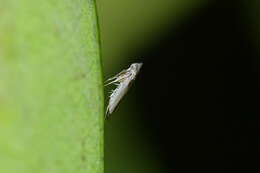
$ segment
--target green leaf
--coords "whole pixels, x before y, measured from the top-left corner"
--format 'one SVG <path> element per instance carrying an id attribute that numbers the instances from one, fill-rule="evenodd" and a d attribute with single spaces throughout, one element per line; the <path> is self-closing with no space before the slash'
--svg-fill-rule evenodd
<path id="1" fill-rule="evenodd" d="M 103 139 L 104 103 L 102 73 L 96 11 L 95 0 L 0 0 L 0 128 L 0 172 L 9 173 L 103 173 Z"/>

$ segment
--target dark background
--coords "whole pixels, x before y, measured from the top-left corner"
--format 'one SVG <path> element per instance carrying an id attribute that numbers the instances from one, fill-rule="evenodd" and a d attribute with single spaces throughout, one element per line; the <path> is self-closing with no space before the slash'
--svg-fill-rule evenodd
<path id="1" fill-rule="evenodd" d="M 245 25 L 245 21 L 241 20 L 241 15 L 238 11 L 239 7 L 234 8 L 234 3 L 226 4 L 223 9 L 223 2 L 213 4 L 202 10 L 196 15 L 186 20 L 176 29 L 171 28 L 160 37 L 156 42 L 149 45 L 143 51 L 136 53 L 145 57 L 142 72 L 139 77 L 139 103 L 142 116 L 138 115 L 139 122 L 145 126 L 143 130 L 147 139 L 152 142 L 153 148 L 163 160 L 169 172 L 180 172 L 197 171 L 204 172 L 243 171 L 247 172 L 259 167 L 259 163 L 256 159 L 259 155 L 259 86 L 260 77 L 257 62 L 257 54 L 250 39 L 250 28 Z"/>
<path id="2" fill-rule="evenodd" d="M 138 58 L 129 60 L 124 64 L 130 64 L 134 62 L 144 62 L 143 67 L 134 85 L 111 118 L 106 124 L 106 150 L 105 154 L 106 172 L 116 172 L 134 170 L 128 172 L 173 172 L 178 173 L 191 172 L 259 172 L 259 154 L 260 150 L 259 125 L 259 89 L 260 85 L 259 50 L 257 42 L 257 25 L 250 17 L 252 8 L 252 4 L 245 7 L 246 1 L 240 0 L 223 1 L 219 0 L 209 4 L 184 18 L 176 27 L 176 23 L 169 21 L 168 27 L 162 32 L 138 49 L 129 50 L 129 56 Z"/>

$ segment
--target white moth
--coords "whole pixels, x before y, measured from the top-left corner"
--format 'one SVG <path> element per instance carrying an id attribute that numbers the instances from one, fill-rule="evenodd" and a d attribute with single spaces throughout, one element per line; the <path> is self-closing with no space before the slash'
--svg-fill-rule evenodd
<path id="1" fill-rule="evenodd" d="M 134 80 L 139 72 L 143 64 L 144 63 L 133 63 L 129 68 L 122 71 L 118 74 L 113 77 L 108 79 L 107 82 L 110 82 L 104 86 L 114 84 L 117 86 L 115 90 L 113 90 L 109 98 L 109 103 L 107 107 L 106 115 L 111 114 L 112 114 L 115 109 L 123 97 L 127 92 L 131 85 Z"/>

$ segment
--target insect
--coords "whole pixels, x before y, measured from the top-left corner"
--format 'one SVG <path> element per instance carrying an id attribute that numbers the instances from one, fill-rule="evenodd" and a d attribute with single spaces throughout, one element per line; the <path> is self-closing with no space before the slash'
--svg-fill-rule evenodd
<path id="1" fill-rule="evenodd" d="M 143 64 L 144 63 L 133 63 L 129 68 L 122 71 L 118 74 L 113 77 L 109 78 L 107 81 L 108 83 L 104 85 L 106 86 L 111 84 L 115 84 L 117 86 L 115 90 L 112 90 L 111 94 L 109 98 L 109 103 L 107 107 L 106 114 L 107 117 L 109 115 L 107 114 L 112 114 L 115 109 L 123 97 L 127 92 L 131 85 L 135 79 L 141 68 Z"/>

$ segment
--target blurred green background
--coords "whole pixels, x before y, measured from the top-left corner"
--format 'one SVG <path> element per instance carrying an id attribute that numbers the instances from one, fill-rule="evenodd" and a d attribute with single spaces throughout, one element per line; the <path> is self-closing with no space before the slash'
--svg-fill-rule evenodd
<path id="1" fill-rule="evenodd" d="M 222 19 L 226 15 L 227 19 L 220 27 L 225 28 L 225 24 L 231 18 L 230 23 L 237 23 L 244 29 L 245 33 L 240 33 L 249 41 L 251 46 L 257 50 L 259 31 L 258 27 L 259 5 L 258 1 L 249 1 L 245 0 L 233 1 L 191 0 L 145 0 L 141 1 L 137 0 L 126 0 L 122 1 L 118 0 L 97 0 L 101 34 L 102 50 L 102 55 L 105 75 L 105 79 L 128 67 L 133 62 L 142 62 L 149 61 L 149 57 L 143 57 L 145 51 L 149 51 L 157 45 L 157 48 L 167 47 L 167 43 L 162 42 L 168 34 L 178 36 L 181 26 L 185 23 L 189 23 L 189 20 L 199 15 L 204 10 L 216 7 L 215 17 L 208 21 L 210 26 L 217 19 L 220 24 Z M 112 118 L 106 122 L 105 137 L 105 169 L 107 173 L 118 173 L 122 172 L 126 173 L 161 172 L 165 172 L 170 171 L 165 166 L 160 149 L 146 137 L 144 132 L 150 130 L 140 124 L 138 116 L 143 116 L 142 104 L 146 104 L 138 100 L 144 96 L 139 95 L 142 87 L 144 88 L 149 86 L 141 86 L 142 77 L 139 77 L 134 86 L 116 111 L 112 116 Z M 168 63 L 168 57 L 161 56 L 158 60 L 158 64 Z M 257 60 L 253 61 L 254 70 L 258 70 Z M 153 82 L 164 82 L 157 78 Z M 222 30 L 220 32 L 217 27 L 215 32 L 221 34 Z M 111 88 L 105 88 L 107 94 Z M 144 69 L 149 64 L 144 64 Z M 194 25 L 190 22 L 189 26 Z M 188 47 L 186 51 L 190 51 Z M 171 51 L 175 51 L 173 47 Z M 208 12 L 203 15 L 207 15 Z"/>
<path id="2" fill-rule="evenodd" d="M 97 4 L 101 35 L 102 56 L 105 75 L 105 79 L 115 74 L 133 62 L 142 62 L 145 57 L 135 57 L 135 51 L 140 49 L 150 42 L 156 42 L 161 33 L 165 31 L 171 24 L 177 27 L 179 22 L 195 14 L 202 8 L 206 6 L 208 0 L 167 0 L 163 1 L 157 0 L 126 0 L 122 1 L 118 0 L 98 0 Z M 142 137 L 141 133 L 138 131 L 143 129 L 137 126 L 138 122 L 131 118 L 133 114 L 138 114 L 138 110 L 134 105 L 135 101 L 138 97 L 134 91 L 127 97 L 127 101 L 122 104 L 117 112 L 114 113 L 112 119 L 106 122 L 105 135 L 105 172 L 110 173 L 123 173 L 164 172 L 163 167 L 153 150 L 149 145 L 149 141 L 145 141 Z M 110 90 L 106 88 L 106 94 Z"/>
<path id="3" fill-rule="evenodd" d="M 168 28 L 172 24 L 176 25 L 184 19 L 195 13 L 201 8 L 206 5 L 207 0 L 166 0 L 162 1 L 158 0 L 145 0 L 141 1 L 137 0 L 126 0 L 122 1 L 118 0 L 98 0 L 97 2 L 100 24 L 102 44 L 102 48 L 104 67 L 106 74 L 112 71 L 116 72 L 119 70 L 111 70 L 114 68 L 122 67 L 125 63 L 126 59 L 130 60 L 137 57 L 132 57 L 131 52 L 141 47 L 150 42 L 155 41 L 158 36 Z M 142 57 L 139 57 L 141 62 Z"/>

